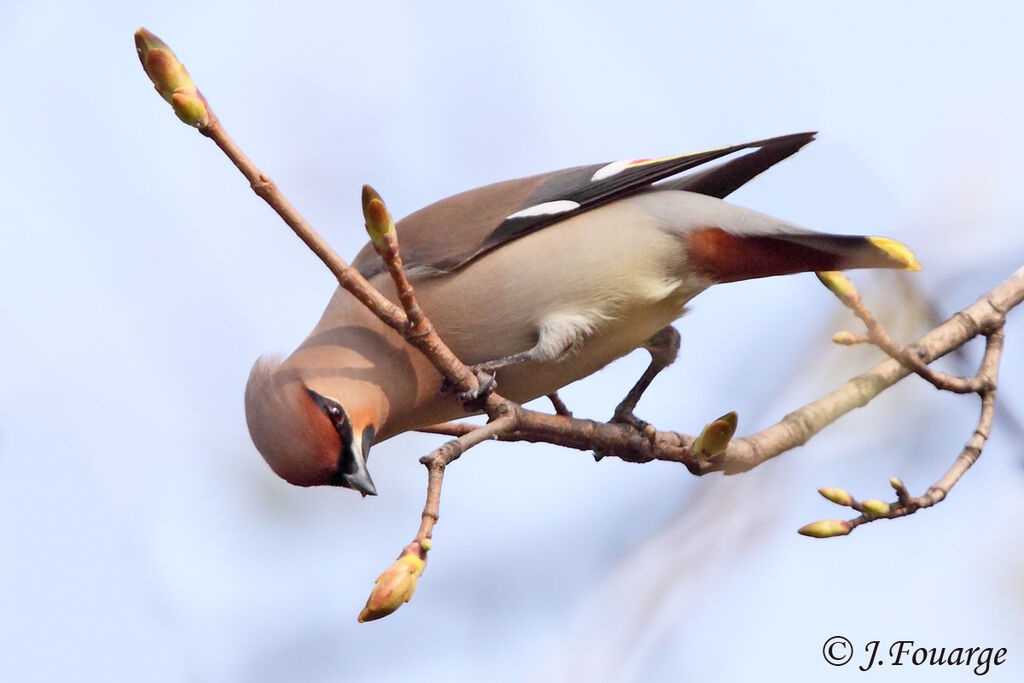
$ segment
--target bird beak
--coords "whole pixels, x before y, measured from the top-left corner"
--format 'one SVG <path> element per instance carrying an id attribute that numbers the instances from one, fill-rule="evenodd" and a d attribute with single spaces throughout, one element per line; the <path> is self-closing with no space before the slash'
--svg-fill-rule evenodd
<path id="1" fill-rule="evenodd" d="M 373 426 L 368 426 L 358 438 L 353 438 L 346 448 L 342 462 L 344 466 L 343 471 L 339 471 L 338 476 L 342 485 L 359 491 L 363 496 L 370 495 L 377 495 L 376 489 L 366 465 L 366 457 L 373 442 L 375 431 Z"/>

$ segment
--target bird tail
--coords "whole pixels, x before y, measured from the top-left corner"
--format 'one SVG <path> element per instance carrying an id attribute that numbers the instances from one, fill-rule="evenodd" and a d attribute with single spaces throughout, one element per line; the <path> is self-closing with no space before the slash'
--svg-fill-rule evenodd
<path id="1" fill-rule="evenodd" d="M 911 250 L 901 243 L 889 238 L 823 234 L 806 232 L 763 234 L 736 234 L 714 227 L 691 231 L 687 236 L 686 245 L 689 264 L 716 282 L 727 282 L 803 272 L 844 270 L 863 268 L 883 268 L 915 271 L 922 269 Z"/>

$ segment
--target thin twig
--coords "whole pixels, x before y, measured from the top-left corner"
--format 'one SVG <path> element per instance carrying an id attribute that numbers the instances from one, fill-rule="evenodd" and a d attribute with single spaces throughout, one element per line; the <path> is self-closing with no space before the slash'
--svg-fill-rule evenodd
<path id="1" fill-rule="evenodd" d="M 981 401 L 979 417 L 974 431 L 962 450 L 946 473 L 921 496 L 911 496 L 901 480 L 894 478 L 890 481 L 897 494 L 897 501 L 891 506 L 876 500 L 871 502 L 879 504 L 881 511 L 873 513 L 867 503 L 862 504 L 852 498 L 841 502 L 831 498 L 834 502 L 852 507 L 861 513 L 858 517 L 846 521 L 820 522 L 803 528 L 802 533 L 821 525 L 835 525 L 826 527 L 834 531 L 823 535 L 846 535 L 859 526 L 883 519 L 894 519 L 911 515 L 919 511 L 933 506 L 943 501 L 973 464 L 977 462 L 990 435 L 996 408 L 996 397 L 999 367 L 1004 344 L 1004 330 L 1000 328 L 988 334 L 985 353 L 977 375 L 971 379 L 977 381 Z"/>
<path id="2" fill-rule="evenodd" d="M 979 384 L 986 386 L 981 391 L 981 408 L 978 423 L 974 432 L 953 464 L 941 479 L 931 486 L 923 496 L 912 499 L 914 506 L 918 509 L 931 506 L 943 500 L 966 472 L 979 458 L 990 434 L 995 411 L 998 375 L 1000 360 L 1004 345 L 1004 331 L 1000 328 L 988 336 L 985 355 L 977 377 Z"/>
<path id="3" fill-rule="evenodd" d="M 455 422 L 443 422 L 417 429 L 418 432 L 436 434 L 457 437 L 467 434 L 480 427 L 478 425 Z"/>
<path id="4" fill-rule="evenodd" d="M 450 463 L 461 456 L 465 451 L 486 440 L 494 438 L 515 428 L 518 418 L 511 414 L 502 416 L 455 439 L 446 443 L 420 460 L 428 469 L 428 481 L 426 502 L 421 517 L 421 524 L 415 540 L 421 542 L 431 538 L 433 528 L 439 518 L 440 495 L 445 469 Z"/>
<path id="5" fill-rule="evenodd" d="M 914 346 L 906 347 L 895 342 L 860 299 L 859 297 L 852 300 L 841 299 L 864 324 L 868 332 L 867 341 L 874 345 L 940 390 L 963 394 L 976 393 L 984 387 L 984 380 L 978 377 L 955 376 L 933 369 L 924 362 L 920 353 Z M 863 338 L 857 337 L 856 341 L 860 342 Z"/>
<path id="6" fill-rule="evenodd" d="M 404 338 L 426 355 L 459 392 L 472 392 L 478 389 L 477 378 L 448 348 L 432 328 L 427 328 L 420 319 L 412 326 L 405 312 L 373 287 L 362 275 L 339 256 L 288 201 L 269 177 L 260 171 L 229 136 L 211 109 L 208 122 L 199 126 L 200 132 L 214 141 L 247 179 L 255 193 L 271 206 L 305 244 L 317 255 L 338 281 L 339 285 L 351 293 L 385 323 L 402 334 Z M 400 263 L 395 261 L 406 285 Z M 411 294 L 411 287 L 405 294 Z"/>
<path id="7" fill-rule="evenodd" d="M 408 319 L 408 329 L 404 332 L 407 338 L 417 337 L 429 335 L 434 330 L 418 303 L 412 286 L 405 272 L 399 249 L 397 234 L 390 233 L 385 236 L 386 246 L 381 256 L 396 287 L 396 292 Z"/>
<path id="8" fill-rule="evenodd" d="M 230 137 L 211 108 L 209 115 L 209 122 L 198 127 L 200 132 L 214 141 L 217 145 L 248 180 L 254 192 L 266 202 L 325 265 L 337 279 L 339 284 L 375 313 L 381 320 L 396 330 L 401 331 L 407 319 L 400 308 L 390 301 L 368 283 L 357 270 L 353 269 L 332 249 L 284 196 L 270 178 L 259 170 Z"/>
<path id="9" fill-rule="evenodd" d="M 801 445 L 837 419 L 855 409 L 866 405 L 883 391 L 911 373 L 899 360 L 889 359 L 851 380 L 825 396 L 787 415 L 778 423 L 750 436 L 733 440 L 723 455 L 706 464 L 699 464 L 697 473 L 702 474 L 712 471 L 722 471 L 726 474 L 745 472 L 778 455 Z M 958 348 L 977 335 L 992 331 L 1002 326 L 1006 313 L 1024 301 L 1024 266 L 972 304 L 916 340 L 913 344 L 923 362 L 931 362 Z M 688 443 L 686 437 L 680 437 L 684 443 Z"/>

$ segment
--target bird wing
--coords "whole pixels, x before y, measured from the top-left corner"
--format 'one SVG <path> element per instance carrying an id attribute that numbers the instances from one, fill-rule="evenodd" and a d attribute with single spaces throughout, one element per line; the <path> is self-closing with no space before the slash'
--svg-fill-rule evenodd
<path id="1" fill-rule="evenodd" d="M 396 224 L 404 263 L 410 275 L 417 277 L 450 273 L 476 258 L 513 240 L 575 215 L 634 194 L 655 189 L 685 190 L 722 198 L 771 166 L 793 154 L 813 139 L 815 132 L 790 135 L 660 159 L 637 159 L 585 166 L 489 185 L 450 197 L 415 212 Z M 384 271 L 384 265 L 368 243 L 352 262 L 367 279 Z M 745 150 L 751 151 L 707 169 L 659 184 L 653 184 Z"/>

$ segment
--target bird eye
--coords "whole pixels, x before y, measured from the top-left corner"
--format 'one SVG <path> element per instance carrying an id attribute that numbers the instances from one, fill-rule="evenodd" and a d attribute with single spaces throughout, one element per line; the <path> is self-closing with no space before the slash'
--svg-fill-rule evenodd
<path id="1" fill-rule="evenodd" d="M 348 417 L 342 406 L 333 400 L 307 389 L 310 396 L 315 402 L 323 413 L 330 419 L 343 443 L 346 445 L 351 444 L 353 438 L 352 427 Z"/>
<path id="2" fill-rule="evenodd" d="M 348 417 L 344 410 L 338 403 L 311 390 L 307 389 L 310 396 L 324 414 L 330 418 L 332 422 L 339 431 L 348 430 L 352 430 L 348 424 Z"/>

